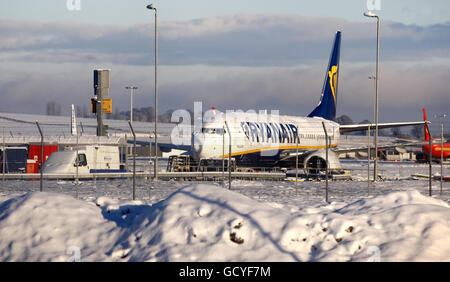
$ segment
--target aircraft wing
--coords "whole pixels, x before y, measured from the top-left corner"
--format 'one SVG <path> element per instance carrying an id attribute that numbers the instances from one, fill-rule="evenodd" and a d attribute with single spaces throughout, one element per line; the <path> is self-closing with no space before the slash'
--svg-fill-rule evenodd
<path id="1" fill-rule="evenodd" d="M 377 148 L 380 149 L 390 149 L 402 147 L 407 147 L 422 146 L 426 143 L 422 142 L 412 142 L 408 143 L 394 143 L 383 145 L 378 145 Z M 332 151 L 336 153 L 338 153 L 336 154 L 355 152 L 367 152 L 368 148 L 368 146 L 362 146 L 360 147 L 355 147 L 339 148 Z M 374 148 L 371 143 L 371 149 L 375 149 Z"/>
<path id="2" fill-rule="evenodd" d="M 428 142 L 418 141 L 417 142 L 397 143 L 393 143 L 382 145 L 377 145 L 378 149 L 391 149 L 405 147 L 412 147 L 416 146 L 421 147 L 421 146 L 429 144 Z M 331 151 L 337 154 L 355 152 L 367 152 L 368 148 L 368 146 L 361 146 L 359 147 L 347 147 L 341 148 L 343 147 L 335 148 L 330 148 L 330 152 Z M 283 161 L 293 158 L 297 155 L 295 151 L 288 151 L 282 158 Z M 300 156 L 308 152 L 310 150 L 303 150 L 298 152 L 299 157 Z M 373 145 L 369 148 L 374 149 Z M 434 145 L 437 142 L 433 142 Z"/>
<path id="3" fill-rule="evenodd" d="M 344 125 L 340 125 L 340 133 L 343 133 L 357 131 L 362 131 L 367 130 L 370 125 L 371 130 L 375 128 L 375 123 L 370 123 L 372 124 L 362 124 Z M 419 125 L 423 125 L 430 122 L 426 121 L 419 121 L 417 122 L 405 122 L 385 123 L 378 123 L 378 128 L 381 129 L 398 127 L 409 126 Z"/>

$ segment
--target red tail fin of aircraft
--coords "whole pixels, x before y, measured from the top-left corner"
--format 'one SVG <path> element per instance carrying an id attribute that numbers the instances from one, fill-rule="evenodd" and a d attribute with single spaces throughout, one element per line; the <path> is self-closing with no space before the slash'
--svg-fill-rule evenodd
<path id="1" fill-rule="evenodd" d="M 425 137 L 424 141 L 429 141 L 431 136 L 430 137 L 430 133 L 429 133 L 427 124 L 424 124 L 424 129 Z M 424 121 L 427 121 L 426 111 L 424 107 L 423 109 L 423 113 Z"/>

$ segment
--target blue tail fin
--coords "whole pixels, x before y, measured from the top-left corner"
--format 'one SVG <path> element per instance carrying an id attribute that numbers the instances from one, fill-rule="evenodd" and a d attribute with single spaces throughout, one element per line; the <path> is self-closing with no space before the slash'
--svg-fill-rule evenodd
<path id="1" fill-rule="evenodd" d="M 322 95 L 320 101 L 318 105 L 307 117 L 321 117 L 328 120 L 334 120 L 336 116 L 336 108 L 338 85 L 339 67 L 340 47 L 341 37 L 341 33 L 339 30 L 336 34 L 330 59 L 322 91 Z"/>

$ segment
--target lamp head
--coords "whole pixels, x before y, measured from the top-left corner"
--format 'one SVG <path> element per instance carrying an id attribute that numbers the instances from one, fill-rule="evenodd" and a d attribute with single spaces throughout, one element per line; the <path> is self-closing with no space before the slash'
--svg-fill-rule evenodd
<path id="1" fill-rule="evenodd" d="M 156 7 L 152 4 L 146 6 L 148 10 L 149 9 L 152 10 L 156 10 Z"/>
<path id="2" fill-rule="evenodd" d="M 369 17 L 378 17 L 376 14 L 371 11 L 368 11 L 364 13 L 364 16 Z"/>

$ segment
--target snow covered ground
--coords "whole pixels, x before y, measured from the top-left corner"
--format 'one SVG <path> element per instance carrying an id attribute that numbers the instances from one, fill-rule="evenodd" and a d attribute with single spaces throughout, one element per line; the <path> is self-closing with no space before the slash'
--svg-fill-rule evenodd
<path id="1" fill-rule="evenodd" d="M 345 167 L 352 170 L 355 181 L 329 182 L 329 203 L 324 202 L 325 182 L 300 182 L 296 190 L 296 183 L 285 181 L 253 181 L 233 180 L 231 191 L 218 182 L 163 181 L 137 180 L 137 201 L 131 201 L 131 180 L 86 181 L 79 186 L 67 181 L 44 181 L 44 193 L 39 193 L 39 181 L 5 181 L 0 191 L 0 261 L 66 261 L 70 260 L 95 261 L 450 261 L 450 183 L 444 183 L 442 196 L 438 182 L 433 182 L 433 197 L 428 197 L 428 180 L 411 180 L 411 173 L 428 173 L 427 165 L 403 163 L 380 163 L 380 170 L 386 180 L 370 186 L 369 197 L 367 183 L 363 181 L 367 174 L 365 162 L 344 162 Z M 446 167 L 443 174 L 450 175 L 450 168 Z M 439 166 L 433 166 L 433 173 L 439 172 Z"/>

